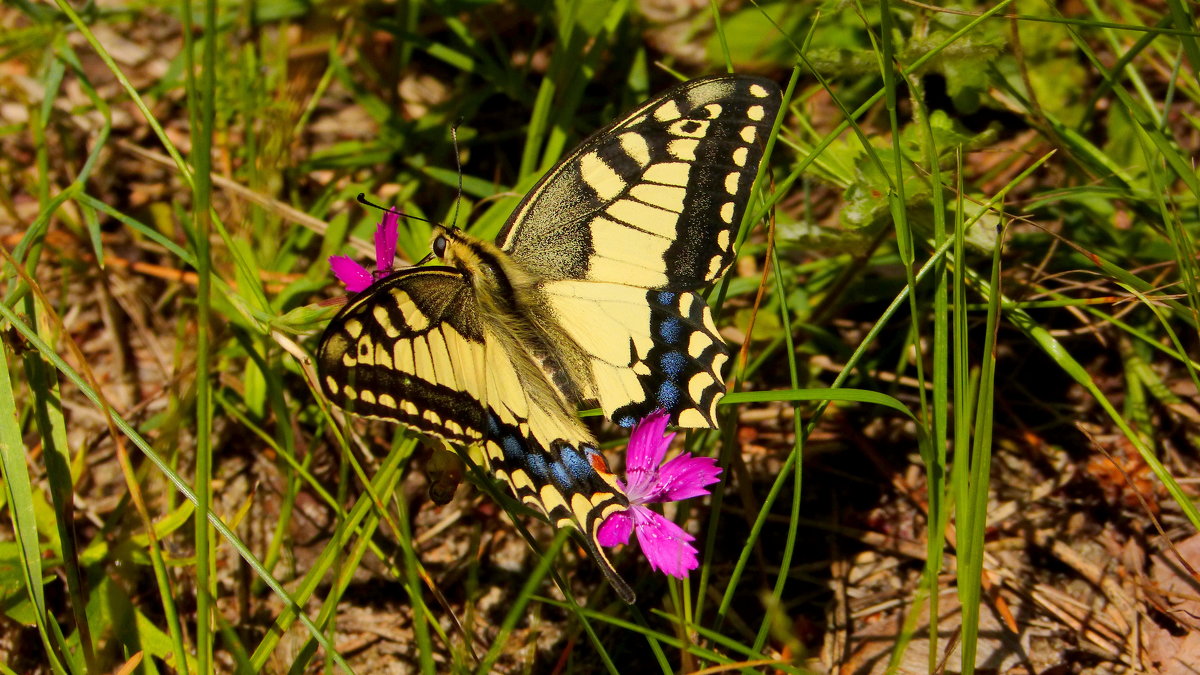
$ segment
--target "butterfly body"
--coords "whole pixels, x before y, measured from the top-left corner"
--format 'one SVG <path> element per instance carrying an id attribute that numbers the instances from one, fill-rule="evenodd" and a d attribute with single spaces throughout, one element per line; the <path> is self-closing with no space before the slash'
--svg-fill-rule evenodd
<path id="1" fill-rule="evenodd" d="M 551 171 L 523 198 L 493 244 L 454 228 L 434 227 L 431 249 L 443 265 L 402 269 L 355 296 L 327 327 L 317 354 L 321 383 L 327 397 L 355 414 L 395 421 L 454 444 L 481 446 L 490 471 L 510 485 L 520 501 L 542 509 L 556 525 L 578 527 L 603 571 L 623 598 L 632 602 L 633 592 L 616 574 L 596 541 L 597 530 L 606 517 L 629 506 L 589 431 L 576 414 L 580 405 L 599 405 L 607 417 L 626 427 L 659 408 L 681 427 L 714 427 L 716 405 L 725 390 L 720 370 L 728 355 L 705 302 L 693 291 L 723 273 L 733 259 L 732 245 L 762 153 L 762 144 L 780 106 L 778 88 L 765 79 L 722 76 L 683 83 L 593 135 Z"/>

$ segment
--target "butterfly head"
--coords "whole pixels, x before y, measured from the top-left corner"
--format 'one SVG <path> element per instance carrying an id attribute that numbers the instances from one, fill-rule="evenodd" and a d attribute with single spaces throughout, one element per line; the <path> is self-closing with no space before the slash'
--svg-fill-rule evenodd
<path id="1" fill-rule="evenodd" d="M 477 266 L 479 257 L 476 251 L 484 243 L 467 234 L 459 228 L 452 226 L 435 225 L 432 230 L 430 245 L 431 254 L 425 259 L 436 258 L 445 265 L 457 268 L 465 272 Z"/>
<path id="2" fill-rule="evenodd" d="M 517 294 L 530 284 L 528 277 L 512 260 L 509 256 L 493 244 L 477 238 L 458 228 L 438 225 L 433 228 L 431 240 L 431 257 L 436 257 L 445 265 L 455 268 L 468 279 L 477 292 L 477 301 L 490 300 L 501 306 L 511 307 Z"/>

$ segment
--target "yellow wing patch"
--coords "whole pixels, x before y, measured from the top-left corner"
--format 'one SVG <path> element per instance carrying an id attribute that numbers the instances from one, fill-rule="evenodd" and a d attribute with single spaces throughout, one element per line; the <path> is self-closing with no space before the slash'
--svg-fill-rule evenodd
<path id="1" fill-rule="evenodd" d="M 590 358 L 590 386 L 584 393 L 596 401 L 610 419 L 627 426 L 657 409 L 664 409 L 678 425 L 693 427 L 715 426 L 715 408 L 726 389 L 719 373 L 728 357 L 724 343 L 717 332 L 707 304 L 695 294 L 652 291 L 619 284 L 578 281 L 559 281 L 542 284 L 541 290 L 564 331 Z"/>

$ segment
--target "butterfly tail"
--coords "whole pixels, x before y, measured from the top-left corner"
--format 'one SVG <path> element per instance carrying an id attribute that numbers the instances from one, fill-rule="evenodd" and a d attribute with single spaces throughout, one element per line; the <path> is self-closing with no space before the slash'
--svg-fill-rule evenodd
<path id="1" fill-rule="evenodd" d="M 600 527 L 609 516 L 628 509 L 629 502 L 615 475 L 611 473 L 603 456 L 589 441 L 573 444 L 561 439 L 551 444 L 548 484 L 538 486 L 539 504 L 555 524 L 560 527 L 570 525 L 579 531 L 590 554 L 612 587 L 625 602 L 631 604 L 637 599 L 633 591 L 618 573 L 598 540 Z"/>
<path id="2" fill-rule="evenodd" d="M 557 527 L 571 526 L 579 531 L 590 555 L 620 598 L 631 605 L 636 599 L 635 593 L 618 573 L 598 540 L 600 527 L 609 516 L 627 509 L 630 504 L 615 475 L 611 473 L 603 456 L 590 442 L 572 443 L 560 439 L 551 444 L 547 475 L 538 478 L 548 479 L 543 483 L 535 479 L 537 494 L 536 501 Z M 528 501 L 524 495 L 517 495 L 524 501 Z"/>
<path id="3" fill-rule="evenodd" d="M 635 604 L 636 596 L 633 590 L 625 580 L 618 574 L 607 555 L 597 541 L 598 524 L 591 532 L 581 530 L 587 548 L 592 558 L 599 567 L 610 585 L 620 598 L 628 604 Z"/>
<path id="4" fill-rule="evenodd" d="M 541 509 L 556 527 L 571 527 L 579 531 L 591 556 L 622 600 L 631 603 L 636 599 L 633 590 L 618 574 L 598 541 L 599 528 L 610 515 L 629 509 L 629 502 L 615 475 L 611 473 L 603 456 L 589 440 L 577 441 L 556 440 L 545 449 L 532 438 L 490 416 L 488 422 L 489 436 L 484 446 L 490 470 L 511 487 L 520 502 Z"/>

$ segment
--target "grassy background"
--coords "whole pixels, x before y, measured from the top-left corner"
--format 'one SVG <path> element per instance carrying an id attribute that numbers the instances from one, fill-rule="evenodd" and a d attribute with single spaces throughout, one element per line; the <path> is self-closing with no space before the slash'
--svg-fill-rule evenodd
<path id="1" fill-rule="evenodd" d="M 1199 428 L 1197 237 L 1200 49 L 1193 4 L 1012 1 L 938 9 L 918 3 L 436 2 L 56 3 L 13 1 L 0 8 L 0 463 L 4 485 L 0 533 L 0 672 L 490 672 L 766 670 L 863 672 L 1082 667 L 1163 669 L 1200 660 L 1191 562 L 1200 560 L 1195 482 Z M 689 451 L 719 457 L 726 474 L 714 496 L 672 514 L 698 536 L 703 567 L 681 584 L 651 574 L 635 550 L 619 556 L 618 567 L 640 594 L 636 607 L 618 602 L 577 546 L 509 503 L 488 481 L 473 481 L 441 508 L 424 495 L 441 458 L 398 428 L 341 419 L 312 387 L 310 352 L 339 292 L 324 260 L 333 253 L 368 257 L 376 213 L 353 202 L 359 192 L 412 213 L 493 237 L 523 191 L 586 134 L 680 78 L 730 70 L 767 75 L 787 85 L 787 110 L 733 270 L 710 294 L 734 356 L 721 431 L 688 435 Z M 401 256 L 414 261 L 427 254 L 429 226 L 413 220 L 400 231 Z M 615 457 L 624 441 L 616 429 L 596 427 Z M 451 130 L 456 126 L 463 198 Z"/>

